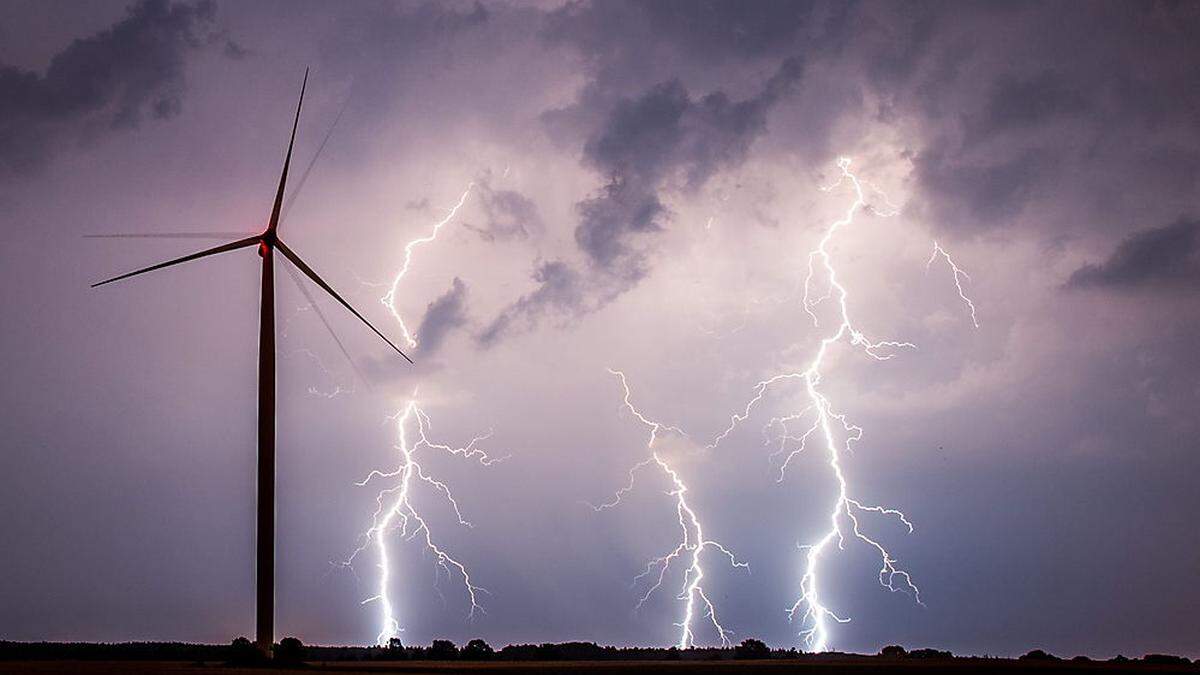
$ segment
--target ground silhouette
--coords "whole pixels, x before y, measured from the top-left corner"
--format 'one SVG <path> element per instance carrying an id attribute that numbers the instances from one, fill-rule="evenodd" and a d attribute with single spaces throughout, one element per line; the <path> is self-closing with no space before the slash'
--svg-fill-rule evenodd
<path id="1" fill-rule="evenodd" d="M 955 656 L 946 651 L 926 648 L 910 650 L 891 644 L 874 655 L 835 653 L 807 654 L 794 649 L 772 649 L 759 639 L 747 638 L 736 647 L 691 649 L 602 646 L 589 642 L 508 645 L 497 651 L 482 639 L 471 640 L 461 649 L 450 640 L 435 640 L 428 646 L 406 646 L 394 638 L 386 647 L 330 646 L 305 646 L 297 638 L 285 638 L 273 648 L 274 658 L 267 662 L 248 639 L 241 637 L 226 645 L 171 643 L 90 644 L 86 643 L 25 643 L 0 641 L 0 672 L 45 673 L 71 672 L 86 675 L 105 675 L 120 673 L 287 672 L 304 671 L 430 673 L 480 671 L 496 674 L 582 672 L 592 675 L 655 673 L 796 672 L 817 674 L 922 673 L 934 670 L 945 675 L 960 673 L 1122 673 L 1171 672 L 1200 673 L 1200 665 L 1184 657 L 1159 654 L 1096 660 L 1081 655 L 1066 660 L 1037 648 L 1018 658 Z"/>

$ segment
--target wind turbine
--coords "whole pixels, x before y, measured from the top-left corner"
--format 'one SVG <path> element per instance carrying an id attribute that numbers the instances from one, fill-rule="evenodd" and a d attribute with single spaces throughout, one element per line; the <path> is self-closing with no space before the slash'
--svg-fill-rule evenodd
<path id="1" fill-rule="evenodd" d="M 148 272 L 226 252 L 256 246 L 262 262 L 261 301 L 259 353 L 258 459 L 257 474 L 257 517 L 256 646 L 265 654 L 269 654 L 274 642 L 275 444 L 275 396 L 276 392 L 275 355 L 274 279 L 273 254 L 277 250 L 300 271 L 336 300 L 410 363 L 411 359 L 359 313 L 278 237 L 278 227 L 290 162 L 308 74 L 306 69 L 287 153 L 269 221 L 264 232 L 124 274 L 93 284 L 93 288 Z M 164 233 L 168 237 L 196 237 L 213 236 L 204 233 Z M 156 236 L 152 235 L 106 235 L 111 236 Z M 308 298 L 307 290 L 300 288 Z"/>

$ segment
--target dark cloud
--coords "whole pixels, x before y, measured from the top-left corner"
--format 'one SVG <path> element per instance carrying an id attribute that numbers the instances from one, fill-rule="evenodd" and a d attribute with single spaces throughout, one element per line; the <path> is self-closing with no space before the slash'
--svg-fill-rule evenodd
<path id="1" fill-rule="evenodd" d="M 466 223 L 465 227 L 474 231 L 487 241 L 518 239 L 527 239 L 532 235 L 543 231 L 544 225 L 537 206 L 533 200 L 514 190 L 495 189 L 492 185 L 490 176 L 485 176 L 477 181 L 476 189 L 486 222 L 481 227 Z"/>
<path id="2" fill-rule="evenodd" d="M 619 101 L 601 129 L 587 141 L 584 147 L 584 157 L 594 167 L 606 173 L 615 174 L 640 182 L 657 182 L 672 163 L 683 136 L 682 119 L 692 103 L 682 84 L 677 80 L 657 85 L 638 97 Z"/>
<path id="3" fill-rule="evenodd" d="M 654 188 L 673 172 L 680 172 L 689 189 L 698 188 L 719 169 L 735 165 L 744 160 L 752 141 L 765 130 L 766 112 L 803 75 L 803 61 L 789 57 L 754 97 L 735 102 L 723 91 L 715 91 L 697 99 L 692 98 L 678 79 L 658 84 L 636 97 L 619 100 L 600 128 L 584 144 L 584 160 L 598 170 L 621 181 L 648 184 Z"/>
<path id="4" fill-rule="evenodd" d="M 1195 31 L 1200 30 L 1200 11 L 1191 3 L 1096 3 L 1085 12 L 1070 4 L 960 3 L 949 13 L 943 3 L 925 3 L 911 8 L 866 1 L 853 8 L 853 21 L 862 29 L 850 35 L 841 49 L 821 55 L 823 66 L 852 79 L 865 72 L 882 120 L 915 122 L 909 150 L 917 160 L 917 191 L 913 204 L 922 206 L 933 227 L 973 234 L 997 227 L 1035 226 L 1048 237 L 1091 235 L 1080 228 L 1122 230 L 1132 214 L 1112 208 L 1127 183 L 1122 169 L 1134 167 L 1157 175 L 1141 189 L 1164 196 L 1200 173 L 1196 157 L 1200 139 L 1194 111 L 1200 103 L 1200 71 L 1191 66 Z M 1074 200 L 1076 211 L 1070 215 L 1054 211 L 1066 199 Z M 1021 218 L 1038 207 L 1040 219 Z M 1169 167 L 1160 159 L 1167 154 L 1173 160 Z"/>
<path id="5" fill-rule="evenodd" d="M 926 198 L 934 204 L 938 220 L 950 227 L 991 227 L 1010 223 L 1021 214 L 1026 204 L 1037 197 L 1037 188 L 1059 169 L 1059 155 L 1048 148 L 1054 141 L 1020 138 L 1023 132 L 1035 132 L 1059 119 L 1080 117 L 1092 104 L 1062 76 L 1051 71 L 1040 71 L 1026 77 L 1003 74 L 990 84 L 980 109 L 963 116 L 958 133 L 949 133 L 930 139 L 914 158 L 915 172 Z"/>
<path id="6" fill-rule="evenodd" d="M 444 69 L 454 58 L 456 48 L 449 38 L 468 33 L 487 25 L 492 16 L 480 3 L 459 7 L 448 7 L 438 2 L 429 1 L 417 3 L 365 2 L 337 7 L 336 30 L 327 33 L 322 42 L 323 61 L 332 70 L 354 80 L 355 97 L 361 100 L 365 109 L 378 112 L 390 104 L 397 94 L 407 92 L 413 85 L 407 81 L 413 68 L 427 67 L 431 60 Z"/>
<path id="7" fill-rule="evenodd" d="M 1001 75 L 992 85 L 982 116 L 977 123 L 981 134 L 988 134 L 1038 125 L 1061 116 L 1073 116 L 1085 111 L 1090 105 L 1084 94 L 1074 88 L 1065 77 L 1048 70 L 1025 77 L 1018 77 L 1008 74 Z"/>
<path id="8" fill-rule="evenodd" d="M 659 219 L 666 214 L 666 209 L 653 191 L 640 184 L 618 179 L 605 186 L 600 194 L 576 204 L 581 220 L 575 230 L 575 241 L 600 271 L 633 285 L 646 274 L 645 254 L 631 247 L 630 240 L 635 234 L 653 232 L 661 229 Z"/>
<path id="9" fill-rule="evenodd" d="M 126 17 L 108 29 L 86 38 L 77 39 L 54 57 L 44 75 L 0 65 L 0 171 L 27 172 L 43 164 L 60 143 L 80 139 L 103 130 L 136 127 L 145 114 L 160 119 L 171 117 L 181 109 L 184 86 L 184 57 L 189 51 L 211 43 L 215 35 L 211 32 L 216 10 L 211 0 L 170 5 L 166 0 L 143 0 L 129 8 Z"/>
<path id="10" fill-rule="evenodd" d="M 631 286 L 647 273 L 646 244 L 638 245 L 638 238 L 662 230 L 669 214 L 660 193 L 673 187 L 697 190 L 716 172 L 743 162 L 753 141 L 765 131 L 767 111 L 801 78 L 804 70 L 800 32 L 815 14 L 824 22 L 832 14 L 813 10 L 813 3 L 765 1 L 748 13 L 743 4 L 734 1 L 672 2 L 574 2 L 548 14 L 542 36 L 552 45 L 567 45 L 582 56 L 591 76 L 575 105 L 542 115 L 552 136 L 583 138 L 583 162 L 608 179 L 602 189 L 575 205 L 580 218 L 574 236 L 589 265 L 588 277 L 607 277 L 596 281 L 612 298 L 621 291 L 613 284 Z M 737 101 L 721 88 L 695 98 L 678 75 L 646 83 L 651 74 L 678 65 L 693 70 L 698 63 L 732 61 L 775 69 L 755 95 Z"/>
<path id="11" fill-rule="evenodd" d="M 609 178 L 597 193 L 575 204 L 580 218 L 574 233 L 576 243 L 586 259 L 586 270 L 572 271 L 561 261 L 542 266 L 534 275 L 542 287 L 506 308 L 480 337 L 481 344 L 490 345 L 510 329 L 514 317 L 536 318 L 544 311 L 539 305 L 547 302 L 560 311 L 570 302 L 574 312 L 595 311 L 633 286 L 648 273 L 647 243 L 638 243 L 637 238 L 662 230 L 669 213 L 658 193 L 675 185 L 688 192 L 700 188 L 715 172 L 743 163 L 754 140 L 765 131 L 767 111 L 802 77 L 803 62 L 796 58 L 786 58 L 755 96 L 737 102 L 721 90 L 693 99 L 678 79 L 658 84 L 639 95 L 618 100 L 603 121 L 584 142 L 583 161 Z"/>
<path id="12" fill-rule="evenodd" d="M 974 158 L 958 152 L 949 145 L 933 144 L 914 158 L 915 172 L 925 192 L 925 197 L 935 202 L 940 222 L 956 227 L 966 224 L 989 226 L 1006 223 L 1019 215 L 1053 161 L 1052 156 L 1032 151 L 1005 158 Z"/>
<path id="13" fill-rule="evenodd" d="M 537 325 L 543 316 L 551 312 L 566 316 L 581 312 L 587 297 L 579 272 L 569 265 L 561 261 L 550 261 L 539 265 L 533 276 L 537 286 L 535 290 L 521 297 L 502 311 L 476 338 L 482 347 L 492 347 L 512 331 L 519 329 L 525 330 Z"/>
<path id="14" fill-rule="evenodd" d="M 1181 219 L 1173 224 L 1133 234 L 1120 243 L 1108 259 L 1098 264 L 1088 264 L 1075 271 L 1067 282 L 1067 288 L 1125 288 L 1155 285 L 1195 285 L 1200 279 L 1200 221 Z"/>
<path id="15" fill-rule="evenodd" d="M 765 0 L 755 4 L 754 11 L 748 12 L 744 3 L 734 0 L 707 0 L 700 2 L 685 0 L 650 1 L 636 0 L 624 2 L 571 2 L 549 14 L 543 33 L 551 44 L 568 44 L 581 53 L 601 77 L 646 67 L 645 56 L 650 53 L 669 54 L 671 58 L 684 57 L 704 63 L 720 62 L 732 58 L 775 57 L 781 51 L 794 48 L 805 25 L 813 20 L 829 21 L 837 17 L 840 12 L 814 9 L 815 3 L 790 0 Z"/>
<path id="16" fill-rule="evenodd" d="M 249 50 L 245 48 L 237 42 L 231 39 L 226 39 L 224 46 L 222 51 L 226 57 L 236 60 L 241 60 L 245 58 L 250 54 Z"/>
<path id="17" fill-rule="evenodd" d="M 717 172 L 739 166 L 748 156 L 752 143 L 765 132 L 768 112 L 803 78 L 806 50 L 847 18 L 842 6 L 786 1 L 763 2 L 751 13 L 739 1 L 698 2 L 572 2 L 541 17 L 539 34 L 550 47 L 565 47 L 581 57 L 588 77 L 574 105 L 542 112 L 542 120 L 551 139 L 566 148 L 582 148 L 582 162 L 603 176 L 604 185 L 576 203 L 577 222 L 573 237 L 584 259 L 581 265 L 558 261 L 541 266 L 533 276 L 543 286 L 505 308 L 479 338 L 485 346 L 548 311 L 578 314 L 598 309 L 638 283 L 649 272 L 656 234 L 667 226 L 670 216 L 664 192 L 699 190 Z M 716 68 L 734 65 L 747 73 L 734 86 L 747 95 L 734 96 L 726 86 L 710 86 L 706 63 Z"/>
<path id="18" fill-rule="evenodd" d="M 436 36 L 450 34 L 485 24 L 489 19 L 490 13 L 478 2 L 461 9 L 430 1 L 417 4 L 399 4 L 384 2 L 360 3 L 351 11 L 340 14 L 340 22 L 335 41 L 328 43 L 328 49 L 336 51 L 329 56 L 347 56 L 351 54 L 380 57 L 418 49 Z"/>
<path id="19" fill-rule="evenodd" d="M 432 355 L 438 352 L 451 331 L 464 325 L 467 321 L 466 308 L 467 285 L 457 277 L 453 281 L 451 287 L 446 293 L 429 303 L 416 333 L 420 352 L 424 355 Z"/>
<path id="20" fill-rule="evenodd" d="M 615 105 L 602 126 L 584 144 L 584 161 L 610 178 L 598 194 L 576 204 L 581 219 L 575 230 L 576 242 L 594 266 L 631 284 L 645 275 L 645 255 L 630 244 L 633 236 L 659 230 L 668 211 L 657 193 L 673 182 L 680 182 L 685 190 L 697 190 L 717 171 L 743 162 L 753 141 L 765 130 L 767 111 L 804 73 L 800 59 L 786 59 L 756 96 L 736 102 L 721 90 L 693 99 L 678 80 L 658 84 L 635 98 L 622 99 Z"/>

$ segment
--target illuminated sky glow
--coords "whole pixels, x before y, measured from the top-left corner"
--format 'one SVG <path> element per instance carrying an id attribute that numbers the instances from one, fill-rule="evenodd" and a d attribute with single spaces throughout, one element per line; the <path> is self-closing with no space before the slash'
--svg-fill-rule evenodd
<path id="1" fill-rule="evenodd" d="M 184 238 L 83 239 L 89 233 L 256 232 L 268 217 L 300 78 L 311 67 L 295 162 L 304 168 L 333 128 L 282 228 L 295 249 L 417 361 L 411 367 L 318 297 L 353 366 L 291 283 L 278 274 L 278 630 L 311 643 L 371 643 L 381 636 L 376 539 L 345 569 L 391 482 L 363 476 L 397 469 L 397 423 L 416 392 L 432 438 L 456 446 L 491 428 L 487 446 L 512 455 L 485 468 L 444 452 L 416 453 L 422 472 L 452 489 L 458 512 L 430 488 L 415 505 L 438 546 L 472 575 L 465 588 L 419 540 L 390 539 L 388 597 L 406 642 L 483 637 L 494 645 L 583 639 L 616 644 L 720 643 L 706 601 L 730 636 L 804 647 L 804 583 L 806 555 L 819 555 L 819 606 L 852 623 L 828 625 L 828 647 L 871 652 L 888 643 L 1010 655 L 1038 647 L 1061 655 L 1172 652 L 1200 658 L 1196 631 L 1200 455 L 1197 286 L 1200 282 L 1200 72 L 1194 47 L 1200 13 L 1192 3 L 989 4 L 576 2 L 279 4 L 153 0 L 54 2 L 0 4 L 0 210 L 5 370 L 0 428 L 0 640 L 227 640 L 252 631 L 254 456 L 258 269 L 244 250 L 91 291 L 90 282 L 196 248 Z M 838 330 L 839 295 L 822 256 L 807 258 L 854 199 L 838 157 L 864 182 L 861 208 L 824 244 L 854 322 Z M 706 548 L 694 575 L 691 547 L 646 602 L 645 562 L 672 551 L 682 536 L 736 553 Z M 622 403 L 609 366 L 625 373 L 636 411 L 686 431 L 656 440 Z M 624 485 L 639 462 L 636 487 L 600 514 L 586 506 Z M 890 564 L 912 576 L 891 579 L 910 594 L 882 591 L 875 577 Z M 819 547 L 838 512 L 845 546 Z M 828 422 L 840 449 L 835 467 L 816 418 Z M 885 552 L 851 537 L 852 513 Z M 691 596 L 694 639 L 683 635 Z"/>

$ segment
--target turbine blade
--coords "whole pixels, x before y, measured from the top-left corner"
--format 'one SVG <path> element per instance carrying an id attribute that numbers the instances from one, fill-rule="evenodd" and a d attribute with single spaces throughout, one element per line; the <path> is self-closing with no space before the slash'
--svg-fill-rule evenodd
<path id="1" fill-rule="evenodd" d="M 296 267 L 341 304 L 412 365 L 413 360 L 393 343 L 335 291 L 296 254 L 281 241 L 277 240 L 276 245 L 286 258 L 293 263 Z"/>
<path id="2" fill-rule="evenodd" d="M 369 383 L 363 375 L 323 312 L 317 304 L 315 300 L 303 283 L 298 274 L 293 267 L 285 265 L 284 267 L 295 284 L 327 330 L 343 355 L 349 363 L 358 378 L 369 387 Z"/>
<path id="3" fill-rule="evenodd" d="M 81 236 L 85 238 L 105 239 L 112 238 L 159 238 L 182 239 L 227 239 L 235 237 L 244 237 L 248 234 L 244 232 L 170 232 L 166 233 L 116 233 L 86 234 Z"/>
<path id="4" fill-rule="evenodd" d="M 348 106 L 350 99 L 348 95 L 341 108 L 332 123 L 318 148 L 293 190 L 288 196 L 282 208 L 279 218 L 280 223 L 286 220 L 288 213 L 302 190 L 306 181 L 338 124 Z"/>
<path id="5" fill-rule="evenodd" d="M 287 177 L 293 150 L 294 142 L 303 100 L 309 70 L 306 68 L 303 82 L 287 153 L 269 223 L 268 228 L 272 232 L 277 229 Z"/>
<path id="6" fill-rule="evenodd" d="M 137 275 L 205 257 L 254 245 L 260 242 L 260 237 L 255 235 L 178 258 L 123 274 L 91 285 L 92 288 L 131 277 Z"/>

